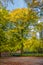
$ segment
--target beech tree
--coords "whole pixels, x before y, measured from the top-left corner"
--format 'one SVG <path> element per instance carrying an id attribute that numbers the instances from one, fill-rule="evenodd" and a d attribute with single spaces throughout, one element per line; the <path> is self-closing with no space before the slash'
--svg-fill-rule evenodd
<path id="1" fill-rule="evenodd" d="M 38 16 L 36 14 L 36 12 L 35 12 L 30 9 L 22 8 L 23 9 L 19 9 L 13 10 L 10 14 L 10 20 L 13 24 L 14 23 L 15 28 L 11 30 L 13 31 L 11 32 L 13 32 L 17 35 L 19 40 L 20 40 L 21 48 L 21 55 L 23 52 L 23 48 L 24 44 L 23 44 L 25 40 L 26 40 L 30 30 L 32 30 L 28 27 L 31 25 L 34 25 L 38 20 Z"/>
<path id="2" fill-rule="evenodd" d="M 32 30 L 34 29 L 34 31 L 38 32 L 39 31 L 43 29 L 43 24 L 42 23 L 38 23 L 38 20 L 39 18 L 37 14 L 37 12 L 33 11 L 31 8 L 20 8 L 20 9 L 15 9 L 15 10 L 13 10 L 13 11 L 9 12 L 6 9 L 2 9 L 2 8 L 0 9 L 0 48 L 1 48 L 0 52 L 6 52 L 7 51 L 8 52 L 9 51 L 9 52 L 16 52 L 17 50 L 21 50 L 21 56 L 24 51 L 24 49 L 28 48 L 28 51 L 30 49 L 31 52 L 32 50 L 34 51 L 37 50 L 37 53 L 39 51 L 40 52 L 41 50 L 40 49 L 42 49 L 43 50 L 43 44 L 42 44 L 43 42 L 41 41 L 39 42 L 39 40 L 32 38 L 31 40 L 28 40 L 28 39 L 31 39 L 29 38 L 30 35 L 28 34 L 31 33 Z M 33 36 L 32 37 L 34 37 L 34 32 L 33 32 L 33 34 L 32 34 Z M 37 42 L 38 46 L 36 45 Z M 41 43 L 41 45 L 39 43 Z M 27 44 L 27 46 L 25 44 Z M 30 45 L 28 46 L 28 44 Z M 31 26 L 33 26 L 31 27 Z M 32 27 L 34 27 L 32 28 Z M 32 41 L 30 42 L 30 41 Z M 33 41 L 35 41 L 33 42 Z M 33 44 L 35 44 L 33 45 Z M 25 47 L 27 47 L 25 48 Z M 32 47 L 30 48 L 30 47 Z M 38 41 L 38 42 L 37 41 Z M 29 42 L 29 43 L 28 43 Z M 41 46 L 41 47 L 40 47 Z M 6 47 L 6 48 L 5 47 Z M 37 48 L 37 49 L 36 49 Z M 35 50 L 34 50 L 35 49 Z"/>

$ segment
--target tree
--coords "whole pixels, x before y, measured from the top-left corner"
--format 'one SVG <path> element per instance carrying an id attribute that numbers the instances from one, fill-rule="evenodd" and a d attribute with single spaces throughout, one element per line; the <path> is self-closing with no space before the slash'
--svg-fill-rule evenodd
<path id="1" fill-rule="evenodd" d="M 14 32 L 18 37 L 19 41 L 20 39 L 21 49 L 21 55 L 23 52 L 23 48 L 24 44 L 23 44 L 25 40 L 26 40 L 30 30 L 29 26 L 31 25 L 35 25 L 33 24 L 36 23 L 38 19 L 38 16 L 36 14 L 36 12 L 35 12 L 30 9 L 22 8 L 23 9 L 19 9 L 13 10 L 10 14 L 10 20 L 13 24 L 14 23 L 15 28 L 11 31 L 15 31 Z"/>
<path id="2" fill-rule="evenodd" d="M 17 50 L 21 50 L 21 56 L 24 51 L 25 50 L 27 49 L 31 51 L 37 51 L 37 52 L 41 52 L 42 49 L 42 52 L 43 52 L 43 44 L 42 43 L 43 43 L 43 41 L 39 39 L 40 40 L 36 39 L 34 36 L 36 35 L 34 35 L 34 32 L 36 34 L 36 32 L 38 32 L 40 31 L 43 30 L 43 22 L 38 23 L 38 16 L 36 11 L 33 11 L 35 7 L 37 7 L 36 4 L 34 4 L 35 2 L 32 2 L 32 4 L 29 4 L 30 5 L 29 7 L 31 8 L 21 8 L 21 9 L 16 9 L 10 12 L 8 12 L 5 8 L 3 8 L 3 5 L 2 2 L 0 1 L 1 2 L 1 5 L 2 7 L 0 8 L 0 48 L 1 49 L 0 52 L 6 52 L 7 51 L 8 52 L 9 51 L 9 52 L 13 52 L 13 51 L 16 52 Z M 32 33 L 32 39 L 30 39 L 30 35 Z M 5 2 L 6 3 L 7 0 Z M 34 30 L 33 32 L 32 30 Z M 28 40 L 29 38 L 30 40 Z M 36 43 L 38 44 L 36 45 Z M 4 1 L 4 0 L 1 1 Z M 32 1 L 35 1 L 35 0 Z M 36 3 L 38 3 L 36 2 Z M 34 6 L 35 5 L 35 7 Z M 39 41 L 37 42 L 37 41 Z M 25 45 L 25 44 L 27 44 Z M 28 45 L 28 44 L 30 44 Z M 25 48 L 25 47 L 27 47 Z M 38 5 L 39 6 L 39 5 Z M 33 9 L 32 9 L 33 8 Z M 32 27 L 33 27 L 33 28 Z M 32 32 L 31 31 L 32 31 Z M 30 34 L 29 34 L 30 33 Z M 41 43 L 41 44 L 40 43 Z M 5 48 L 6 47 L 6 48 Z M 0 53 L 1 54 L 1 53 Z"/>
<path id="3" fill-rule="evenodd" d="M 5 28 L 8 21 L 8 11 L 5 9 L 0 9 L 0 50 L 1 48 L 0 52 L 0 56 L 2 51 L 3 52 L 6 44 L 7 38 L 5 36 Z"/>
<path id="4" fill-rule="evenodd" d="M 37 15 L 39 16 L 39 21 L 40 21 L 40 23 L 38 24 L 38 23 L 36 23 L 37 24 L 36 26 L 39 33 L 40 34 L 40 38 L 42 38 L 42 31 L 43 31 L 42 27 L 43 28 L 43 25 L 41 24 L 41 21 L 43 23 L 43 21 L 41 19 L 43 19 L 43 0 L 25 0 L 28 5 L 28 9 L 30 7 L 32 10 L 37 12 Z M 40 31 L 39 31 L 40 28 Z M 40 33 L 41 32 L 41 33 Z"/>

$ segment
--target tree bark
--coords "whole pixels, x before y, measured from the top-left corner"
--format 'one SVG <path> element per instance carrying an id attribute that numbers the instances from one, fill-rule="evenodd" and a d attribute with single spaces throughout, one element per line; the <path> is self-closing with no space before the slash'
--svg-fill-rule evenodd
<path id="1" fill-rule="evenodd" d="M 21 56 L 23 53 L 23 43 L 21 43 Z"/>
<path id="2" fill-rule="evenodd" d="M 1 56 L 1 51 L 0 53 L 0 58 Z"/>

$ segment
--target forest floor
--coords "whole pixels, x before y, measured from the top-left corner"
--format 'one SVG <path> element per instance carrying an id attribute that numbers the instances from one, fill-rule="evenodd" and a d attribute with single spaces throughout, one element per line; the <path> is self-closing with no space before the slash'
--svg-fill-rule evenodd
<path id="1" fill-rule="evenodd" d="M 0 65 L 43 65 L 43 57 L 2 57 L 4 58 L 0 58 Z"/>

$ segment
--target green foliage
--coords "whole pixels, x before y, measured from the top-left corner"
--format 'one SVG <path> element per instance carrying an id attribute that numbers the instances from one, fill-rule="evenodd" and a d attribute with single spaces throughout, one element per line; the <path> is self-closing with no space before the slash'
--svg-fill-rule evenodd
<path id="1" fill-rule="evenodd" d="M 43 44 L 42 40 L 34 38 L 27 40 L 24 44 L 24 51 L 31 52 L 43 53 Z"/>
<path id="2" fill-rule="evenodd" d="M 41 52 L 43 52 L 43 46 L 42 42 L 43 44 L 42 40 L 38 39 L 34 38 L 36 37 L 29 38 L 28 35 L 32 29 L 29 28 L 29 26 L 33 25 L 33 27 L 35 23 L 36 24 L 38 20 L 37 14 L 33 11 L 30 9 L 29 10 L 24 8 L 20 9 L 19 9 L 12 11 L 9 15 L 9 12 L 5 9 L 0 9 L 0 50 L 1 48 L 0 52 L 9 52 L 7 51 L 11 52 L 15 52 L 19 50 L 21 51 L 21 55 L 24 51 L 34 52 L 38 52 L 36 53 Z M 37 28 L 41 27 L 42 29 L 41 25 L 43 24 L 38 24 L 36 28 Z M 34 37 L 34 32 L 33 35 Z M 28 16 L 28 14 L 29 14 L 29 15 Z M 27 39 L 27 37 L 28 37 L 28 38 Z"/>
<path id="3" fill-rule="evenodd" d="M 4 51 L 5 47 L 7 42 L 6 43 L 7 39 L 5 35 L 5 27 L 8 21 L 8 17 L 7 19 L 8 15 L 8 11 L 5 9 L 0 9 L 0 50 L 1 48 L 0 52 Z"/>

